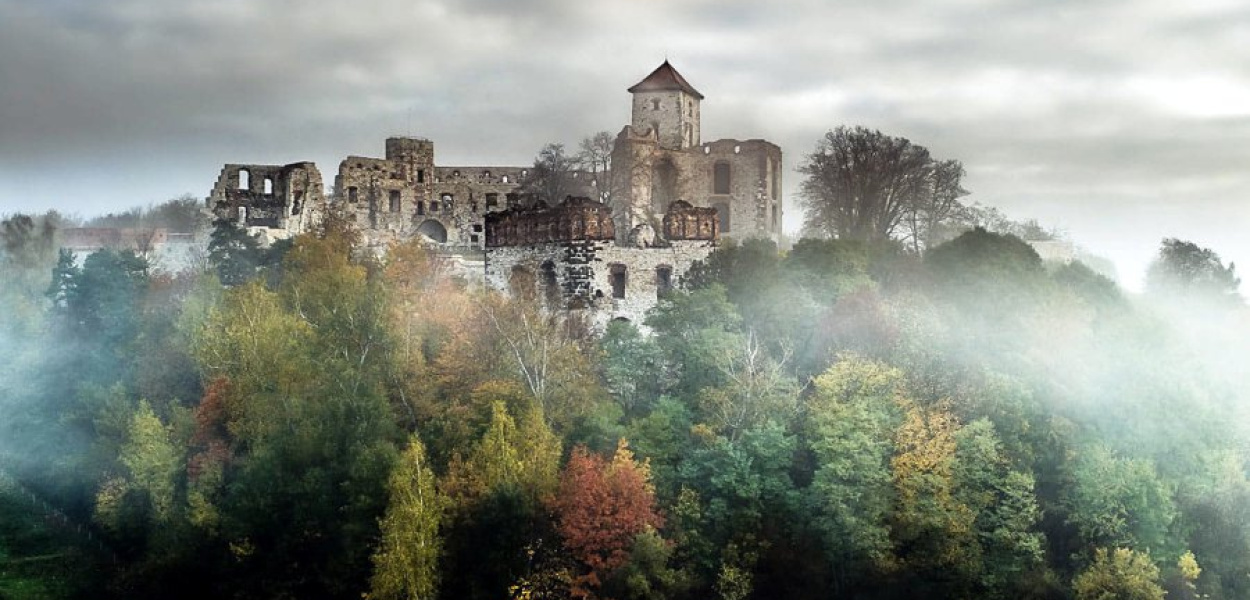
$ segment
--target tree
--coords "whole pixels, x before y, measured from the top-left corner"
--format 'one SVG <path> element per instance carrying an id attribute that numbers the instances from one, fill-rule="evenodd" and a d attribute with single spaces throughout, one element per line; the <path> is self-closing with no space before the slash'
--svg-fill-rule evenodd
<path id="1" fill-rule="evenodd" d="M 1159 570 L 1153 563 L 1147 554 L 1124 548 L 1117 548 L 1109 552 L 1106 548 L 1097 548 L 1094 562 L 1074 580 L 1073 584 L 1076 600 L 1163 600 L 1165 593 L 1162 587 L 1158 584 Z"/>
<path id="2" fill-rule="evenodd" d="M 709 423 L 732 440 L 736 440 L 746 431 L 771 420 L 785 425 L 799 412 L 798 387 L 786 369 L 787 355 L 776 361 L 766 351 L 753 331 L 749 331 L 745 336 L 735 336 L 737 343 L 727 347 L 714 358 L 716 368 L 720 371 L 724 385 L 705 387 L 699 394 L 700 405 Z"/>
<path id="3" fill-rule="evenodd" d="M 844 356 L 814 382 L 815 389 L 809 404 L 808 435 L 817 466 L 808 497 L 815 526 L 823 536 L 831 565 L 836 569 L 834 583 L 839 587 L 849 585 L 868 570 L 888 568 L 894 561 L 887 522 L 896 494 L 891 475 L 892 437 L 902 418 L 902 372 L 883 364 L 850 356 Z"/>
<path id="4" fill-rule="evenodd" d="M 1168 237 L 1162 241 L 1159 253 L 1147 271 L 1146 290 L 1151 294 L 1162 296 L 1201 298 L 1224 304 L 1239 304 L 1242 299 L 1238 292 L 1240 281 L 1235 272 L 1235 265 L 1230 262 L 1226 267 L 1217 253 L 1210 249 L 1201 247 L 1191 242 Z"/>
<path id="5" fill-rule="evenodd" d="M 930 238 L 936 222 L 955 214 L 959 197 L 967 193 L 959 184 L 964 170 L 957 161 L 938 162 L 931 157 L 927 149 L 908 140 L 861 127 L 849 128 L 842 126 L 826 134 L 798 170 L 807 177 L 801 185 L 802 202 L 806 213 L 805 230 L 816 236 L 869 241 L 885 240 L 904 234 L 909 215 L 914 226 L 911 233 L 919 246 L 920 238 Z"/>
<path id="6" fill-rule="evenodd" d="M 583 574 L 575 579 L 572 591 L 574 596 L 589 597 L 613 571 L 626 564 L 637 537 L 648 530 L 661 527 L 663 522 L 655 507 L 654 494 L 646 463 L 636 463 L 625 441 L 621 440 L 610 462 L 601 456 L 590 452 L 583 446 L 575 447 L 561 477 L 559 490 L 551 504 L 557 520 L 557 529 L 572 555 L 583 567 Z"/>
<path id="7" fill-rule="evenodd" d="M 934 161 L 925 192 L 914 202 L 909 203 L 904 207 L 905 215 L 904 223 L 905 233 L 914 252 L 918 253 L 948 239 L 952 234 L 950 224 L 963 216 L 968 208 L 958 199 L 970 193 L 960 185 L 965 172 L 963 165 L 957 160 Z"/>
<path id="8" fill-rule="evenodd" d="M 1170 530 L 1177 515 L 1171 486 L 1160 478 L 1151 460 L 1117 457 L 1105 446 L 1097 445 L 1082 451 L 1073 471 L 1074 486 L 1068 495 L 1069 521 L 1089 544 L 1141 548 L 1160 553 L 1180 552 Z"/>
<path id="9" fill-rule="evenodd" d="M 584 138 L 580 142 L 577 160 L 581 169 L 589 173 L 599 194 L 599 201 L 609 205 L 611 199 L 611 184 L 610 175 L 612 163 L 612 155 L 615 144 L 615 137 L 609 131 L 601 131 Z"/>
<path id="10" fill-rule="evenodd" d="M 579 158 L 565 154 L 564 144 L 552 143 L 544 146 L 536 158 L 529 177 L 524 186 L 525 190 L 534 196 L 536 201 L 544 202 L 549 206 L 554 206 L 561 202 L 572 189 L 570 180 L 572 172 L 576 167 Z"/>
<path id="11" fill-rule="evenodd" d="M 208 247 L 210 263 L 215 267 L 221 283 L 227 286 L 238 286 L 253 278 L 263 262 L 264 252 L 257 239 L 228 219 L 219 219 L 214 222 Z"/>
<path id="12" fill-rule="evenodd" d="M 416 435 L 411 435 L 408 446 L 391 475 L 388 485 L 390 500 L 385 516 L 381 522 L 382 538 L 378 549 L 373 556 L 374 567 L 371 596 L 382 600 L 418 600 L 434 598 L 437 590 L 439 558 L 442 550 L 442 543 L 439 531 L 444 502 L 435 485 L 435 477 L 427 460 L 423 444 Z"/>

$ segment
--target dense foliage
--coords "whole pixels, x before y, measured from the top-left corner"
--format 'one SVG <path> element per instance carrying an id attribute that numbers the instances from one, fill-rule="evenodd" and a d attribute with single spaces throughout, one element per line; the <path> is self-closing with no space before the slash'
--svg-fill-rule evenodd
<path id="1" fill-rule="evenodd" d="M 887 598 L 1243 598 L 1250 594 L 1250 486 L 1244 429 L 1248 313 L 1227 287 L 1193 276 L 1189 293 L 1131 296 L 1081 264 L 1047 265 L 1017 237 L 975 230 L 919 254 L 887 242 L 802 240 L 785 253 L 764 240 L 723 246 L 662 300 L 644 323 L 615 323 L 595 334 L 575 315 L 548 312 L 536 298 L 508 298 L 463 284 L 417 245 L 395 246 L 382 260 L 360 252 L 352 228 L 332 217 L 321 230 L 268 250 L 222 223 L 214 237 L 213 267 L 203 272 L 164 274 L 133 253 L 105 250 L 78 259 L 56 251 L 46 219 L 8 220 L 3 227 L 2 295 L 11 309 L 0 318 L 0 470 L 93 537 L 67 536 L 58 544 L 84 556 L 103 580 L 86 589 L 22 579 L 46 597 L 251 598 Z M 41 508 L 0 487 L 0 509 L 37 519 Z M 1172 251 L 1184 248 L 1168 242 L 1158 272 L 1191 273 Z M 1226 283 L 1232 270 L 1199 250 L 1203 271 Z M 15 552 L 15 535 L 0 529 L 0 564 Z"/>

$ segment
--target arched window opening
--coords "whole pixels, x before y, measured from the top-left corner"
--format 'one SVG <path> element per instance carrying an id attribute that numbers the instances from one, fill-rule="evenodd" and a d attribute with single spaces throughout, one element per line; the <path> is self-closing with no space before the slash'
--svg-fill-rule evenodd
<path id="1" fill-rule="evenodd" d="M 348 196 L 348 201 L 351 203 L 356 203 L 358 200 L 358 188 L 354 186 L 347 188 Z"/>
<path id="2" fill-rule="evenodd" d="M 447 232 L 444 226 L 436 220 L 430 219 L 423 222 L 418 228 L 417 232 L 431 241 L 438 243 L 446 243 L 447 239 Z"/>
<path id="3" fill-rule="evenodd" d="M 502 178 L 502 183 L 509 183 L 509 176 L 507 175 L 503 175 Z"/>
<path id="4" fill-rule="evenodd" d="M 725 162 L 718 162 L 714 165 L 713 194 L 729 194 L 731 186 L 731 167 L 729 163 Z"/>
<path id="5" fill-rule="evenodd" d="M 263 181 L 263 193 L 266 195 L 273 195 L 273 182 L 272 178 L 266 177 Z"/>
<path id="6" fill-rule="evenodd" d="M 401 198 L 399 190 L 389 190 L 389 209 L 391 213 L 399 212 L 401 207 Z"/>
<path id="7" fill-rule="evenodd" d="M 238 172 L 238 190 L 250 190 L 250 172 L 246 169 L 240 169 Z"/>
<path id="8" fill-rule="evenodd" d="M 426 215 L 425 208 L 425 203 L 422 201 L 417 201 L 416 207 L 417 215 Z"/>
<path id="9" fill-rule="evenodd" d="M 624 299 L 625 297 L 627 282 L 627 269 L 624 264 L 614 264 L 609 267 L 609 277 L 612 290 L 612 298 Z"/>
<path id="10" fill-rule="evenodd" d="M 419 169 L 417 172 L 417 182 L 420 183 L 424 183 L 425 181 L 425 171 Z"/>

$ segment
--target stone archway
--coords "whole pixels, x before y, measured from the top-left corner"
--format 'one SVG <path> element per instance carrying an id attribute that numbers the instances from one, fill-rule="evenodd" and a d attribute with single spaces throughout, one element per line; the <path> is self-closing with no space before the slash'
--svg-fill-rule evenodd
<path id="1" fill-rule="evenodd" d="M 447 239 L 447 230 L 439 221 L 432 219 L 428 219 L 421 223 L 416 232 L 429 240 L 438 243 L 446 243 Z"/>

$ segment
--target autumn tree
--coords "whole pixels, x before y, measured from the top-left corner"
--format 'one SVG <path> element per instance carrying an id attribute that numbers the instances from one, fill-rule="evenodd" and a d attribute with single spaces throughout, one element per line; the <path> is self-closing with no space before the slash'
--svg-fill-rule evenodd
<path id="1" fill-rule="evenodd" d="M 443 548 L 439 530 L 445 501 L 437 490 L 434 473 L 428 463 L 423 445 L 416 435 L 409 437 L 408 445 L 387 483 L 390 498 L 386 514 L 381 523 L 382 537 L 379 547 L 373 556 L 374 570 L 371 587 L 371 596 L 383 600 L 407 600 L 432 599 L 436 596 L 439 574 L 439 559 Z"/>
<path id="2" fill-rule="evenodd" d="M 626 563 L 637 536 L 651 529 L 659 528 L 663 522 L 657 510 L 647 464 L 636 462 L 623 439 L 611 460 L 590 452 L 583 446 L 575 447 L 561 477 L 559 491 L 550 504 L 556 515 L 557 529 L 573 557 L 582 565 L 583 573 L 575 580 L 571 592 L 578 597 L 592 597 L 607 576 Z"/>
<path id="3" fill-rule="evenodd" d="M 1160 569 L 1151 562 L 1150 555 L 1125 548 L 1116 548 L 1110 551 L 1106 548 L 1097 548 L 1093 563 L 1074 580 L 1073 585 L 1076 600 L 1163 600 L 1165 592 L 1158 582 Z"/>

